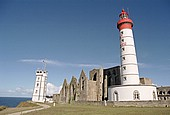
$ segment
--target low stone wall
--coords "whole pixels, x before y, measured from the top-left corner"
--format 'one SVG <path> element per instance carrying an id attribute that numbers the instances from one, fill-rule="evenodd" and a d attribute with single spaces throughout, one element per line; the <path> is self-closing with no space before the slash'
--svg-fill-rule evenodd
<path id="1" fill-rule="evenodd" d="M 100 101 L 102 102 L 98 101 L 79 101 L 73 102 L 70 104 L 75 104 L 78 105 L 76 104 L 84 105 L 82 104 L 87 105 L 92 105 L 105 106 L 105 105 L 109 106 L 118 107 L 124 106 L 131 107 L 129 106 L 142 107 L 170 107 L 170 103 L 169 99 L 168 101 L 164 101 L 158 100 L 160 101 L 123 101 L 119 102 L 107 101 L 108 102 Z"/>
<path id="2" fill-rule="evenodd" d="M 169 107 L 170 105 L 170 101 L 130 101 L 126 102 L 122 101 L 124 102 L 115 102 L 114 101 L 113 106 L 129 106 L 144 107 Z"/>

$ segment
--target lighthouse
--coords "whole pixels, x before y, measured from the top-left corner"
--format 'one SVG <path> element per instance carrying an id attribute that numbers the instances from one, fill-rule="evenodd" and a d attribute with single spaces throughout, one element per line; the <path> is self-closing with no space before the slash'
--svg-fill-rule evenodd
<path id="1" fill-rule="evenodd" d="M 119 29 L 120 39 L 120 57 L 121 63 L 120 74 L 121 84 L 119 85 L 113 85 L 108 87 L 108 100 L 113 101 L 141 101 L 158 100 L 156 92 L 156 86 L 151 83 L 149 84 L 147 84 L 140 82 L 138 69 L 137 58 L 135 49 L 135 45 L 134 41 L 132 28 L 133 26 L 133 21 L 128 17 L 128 13 L 123 10 L 122 11 L 119 16 L 120 18 L 118 22 L 117 23 L 117 28 Z"/>
<path id="2" fill-rule="evenodd" d="M 43 70 L 37 70 L 36 73 L 36 77 L 34 89 L 32 99 L 32 101 L 37 102 L 45 102 L 46 100 L 47 85 L 47 71 Z"/>
<path id="3" fill-rule="evenodd" d="M 135 49 L 135 45 L 133 36 L 133 32 L 132 30 L 133 24 L 132 20 L 128 17 L 128 13 L 123 10 L 125 9 L 123 9 L 119 16 L 120 18 L 120 19 L 117 23 L 117 28 L 119 29 L 120 37 L 120 50 L 121 68 L 121 79 L 122 85 L 128 85 L 135 84 L 139 84 L 139 75 L 137 61 L 136 53 Z"/>
<path id="4" fill-rule="evenodd" d="M 45 61 L 43 61 L 44 65 L 44 69 L 38 69 L 36 72 L 36 78 L 33 92 L 32 101 L 35 102 L 45 102 L 46 101 L 47 87 L 47 76 L 48 72 L 46 70 L 46 65 Z"/>

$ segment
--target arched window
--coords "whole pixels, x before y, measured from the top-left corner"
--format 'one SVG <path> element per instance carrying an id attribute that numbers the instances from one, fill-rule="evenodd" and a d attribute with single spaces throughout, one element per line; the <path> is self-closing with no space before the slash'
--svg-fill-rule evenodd
<path id="1" fill-rule="evenodd" d="M 93 77 L 93 81 L 96 81 L 97 79 L 97 73 L 95 73 Z"/>
<path id="2" fill-rule="evenodd" d="M 133 92 L 134 100 L 140 100 L 140 95 L 138 90 L 136 90 Z"/>
<path id="3" fill-rule="evenodd" d="M 164 99 L 165 100 L 167 100 L 165 96 Z"/>
<path id="4" fill-rule="evenodd" d="M 65 85 L 64 91 L 64 95 L 66 98 L 67 94 L 67 87 Z"/>
<path id="5" fill-rule="evenodd" d="M 156 100 L 156 94 L 154 90 L 153 93 L 153 100 Z"/>
<path id="6" fill-rule="evenodd" d="M 118 92 L 116 91 L 114 91 L 113 97 L 113 101 L 118 101 Z"/>
<path id="7" fill-rule="evenodd" d="M 82 90 L 86 89 L 85 88 L 85 81 L 82 81 Z"/>
<path id="8" fill-rule="evenodd" d="M 166 93 L 169 95 L 170 95 L 170 90 Z"/>
<path id="9" fill-rule="evenodd" d="M 160 91 L 159 94 L 162 95 L 162 91 Z"/>

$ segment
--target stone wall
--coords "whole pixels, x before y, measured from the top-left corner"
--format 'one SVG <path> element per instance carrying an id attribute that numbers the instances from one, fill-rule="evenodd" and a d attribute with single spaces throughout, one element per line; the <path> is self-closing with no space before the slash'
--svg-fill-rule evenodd
<path id="1" fill-rule="evenodd" d="M 134 107 L 132 106 L 137 107 L 170 107 L 170 101 L 126 101 L 118 102 L 108 101 L 107 100 L 106 105 L 104 101 L 76 101 L 78 102 L 74 102 L 73 104 L 88 105 L 93 105 L 104 106 L 104 105 L 116 107 L 126 107 L 124 106 L 130 107 Z"/>
<path id="2" fill-rule="evenodd" d="M 85 73 L 82 69 L 82 71 L 80 75 L 79 82 L 79 86 L 80 86 L 78 91 L 80 91 L 76 93 L 78 93 L 78 99 L 76 100 L 85 101 L 87 100 L 88 84 L 88 78 L 87 78 Z"/>
<path id="3" fill-rule="evenodd" d="M 93 81 L 89 80 L 88 83 L 88 93 L 87 97 L 88 101 L 97 101 L 97 90 L 96 81 Z"/>
<path id="4" fill-rule="evenodd" d="M 141 79 L 140 77 L 140 83 L 143 84 L 148 85 L 152 85 L 152 80 L 149 78 L 142 77 Z"/>
<path id="5" fill-rule="evenodd" d="M 160 100 L 170 100 L 170 86 L 160 86 L 162 87 L 157 87 L 157 92 L 159 101 Z"/>
<path id="6" fill-rule="evenodd" d="M 53 97 L 53 101 L 57 103 L 60 103 L 60 94 L 54 94 Z"/>
<path id="7" fill-rule="evenodd" d="M 103 69 L 101 68 L 99 69 L 95 69 L 91 70 L 89 74 L 90 74 L 90 80 L 88 81 L 96 81 L 96 85 L 95 89 L 97 92 L 96 94 L 97 98 L 96 96 L 97 100 L 98 101 L 102 101 L 103 93 L 103 84 L 104 86 L 103 81 Z M 93 88 L 92 86 L 91 88 Z M 94 99 L 93 101 L 95 101 Z"/>
<path id="8" fill-rule="evenodd" d="M 170 106 L 170 101 L 130 101 L 128 102 L 114 102 L 113 105 L 116 106 L 129 106 L 144 107 L 163 107 Z"/>

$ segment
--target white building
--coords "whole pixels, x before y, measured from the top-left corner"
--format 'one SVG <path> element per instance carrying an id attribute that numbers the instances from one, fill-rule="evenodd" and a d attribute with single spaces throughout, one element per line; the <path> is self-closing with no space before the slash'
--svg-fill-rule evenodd
<path id="1" fill-rule="evenodd" d="M 133 32 L 132 30 L 133 24 L 132 20 L 128 18 L 128 15 L 123 9 L 120 15 L 119 14 L 120 19 L 117 24 L 117 28 L 119 29 L 120 35 L 120 49 L 121 57 L 120 55 L 121 61 L 121 85 L 115 85 L 108 88 L 108 99 L 111 101 L 134 101 L 139 100 L 143 101 L 148 100 L 157 100 L 156 86 L 152 85 L 148 85 L 140 84 L 138 68 L 136 53 L 135 49 L 135 45 L 133 36 Z"/>
<path id="2" fill-rule="evenodd" d="M 32 99 L 32 101 L 37 102 L 45 102 L 46 100 L 47 86 L 47 71 L 43 70 L 37 70 L 36 73 L 36 77 L 34 89 Z"/>

